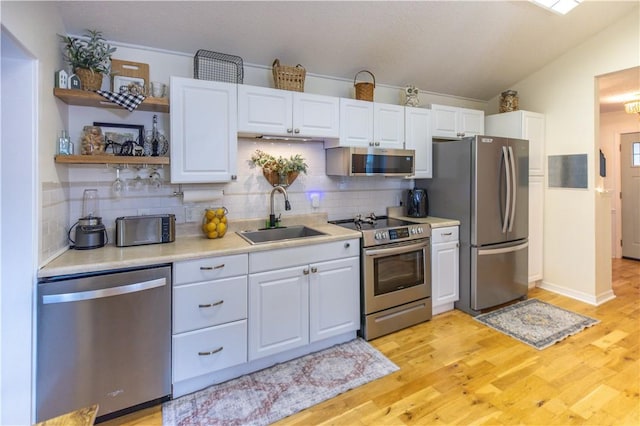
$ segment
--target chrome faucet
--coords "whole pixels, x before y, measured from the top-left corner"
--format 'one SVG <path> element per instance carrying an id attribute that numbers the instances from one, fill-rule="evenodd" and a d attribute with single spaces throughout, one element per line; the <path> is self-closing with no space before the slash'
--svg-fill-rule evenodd
<path id="1" fill-rule="evenodd" d="M 280 185 L 276 185 L 273 189 L 270 194 L 270 209 L 269 224 L 269 228 L 275 228 L 277 223 L 280 219 L 276 219 L 274 211 L 274 200 L 275 192 L 278 191 L 282 193 L 284 197 L 285 201 L 285 210 L 291 210 L 291 206 L 288 199 L 288 195 L 284 187 Z"/>

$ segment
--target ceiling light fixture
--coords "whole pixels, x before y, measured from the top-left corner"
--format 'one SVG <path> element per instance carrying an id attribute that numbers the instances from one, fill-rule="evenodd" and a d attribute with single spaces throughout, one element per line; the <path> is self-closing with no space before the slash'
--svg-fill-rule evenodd
<path id="1" fill-rule="evenodd" d="M 564 15 L 580 4 L 584 0 L 529 0 L 539 6 L 561 15 Z"/>
<path id="2" fill-rule="evenodd" d="M 634 101 L 628 102 L 624 104 L 625 110 L 627 113 L 632 114 L 636 113 L 640 114 L 640 100 L 636 100 Z"/>

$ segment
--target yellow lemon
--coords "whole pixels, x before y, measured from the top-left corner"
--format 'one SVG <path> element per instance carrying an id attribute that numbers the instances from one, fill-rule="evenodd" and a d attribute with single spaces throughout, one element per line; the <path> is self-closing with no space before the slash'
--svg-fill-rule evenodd
<path id="1" fill-rule="evenodd" d="M 210 239 L 213 239 L 218 238 L 218 232 L 214 231 L 212 232 L 207 233 L 207 237 Z"/>
<path id="2" fill-rule="evenodd" d="M 207 220 L 210 220 L 214 218 L 216 214 L 215 211 L 211 210 L 206 210 L 205 216 Z"/>
<path id="3" fill-rule="evenodd" d="M 202 229 L 205 234 L 208 232 L 207 223 L 206 223 L 202 225 Z"/>
<path id="4" fill-rule="evenodd" d="M 221 218 L 220 217 L 220 222 L 223 223 L 227 224 L 225 223 L 227 223 L 227 219 L 226 215 L 224 216 Z"/>
<path id="5" fill-rule="evenodd" d="M 222 223 L 219 223 L 217 226 L 217 230 L 219 234 L 220 237 L 224 235 L 226 232 L 227 228 L 226 224 Z"/>
<path id="6" fill-rule="evenodd" d="M 206 224 L 207 232 L 217 231 L 216 230 L 217 227 L 215 223 L 211 222 L 210 222 Z"/>
<path id="7" fill-rule="evenodd" d="M 211 222 L 217 225 L 218 224 L 220 223 L 220 219 L 218 217 L 214 217 L 216 218 L 213 218 Z"/>
<path id="8" fill-rule="evenodd" d="M 222 208 L 218 208 L 215 213 L 215 215 L 219 218 L 223 217 L 225 214 L 225 210 Z"/>

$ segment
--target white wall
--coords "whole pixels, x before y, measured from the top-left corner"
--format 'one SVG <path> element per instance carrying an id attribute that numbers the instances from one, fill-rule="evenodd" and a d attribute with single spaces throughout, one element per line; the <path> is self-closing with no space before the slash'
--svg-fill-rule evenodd
<path id="1" fill-rule="evenodd" d="M 598 283 L 595 271 L 605 269 L 603 263 L 611 260 L 596 257 L 597 245 L 603 243 L 610 246 L 610 241 L 598 241 L 596 234 L 598 227 L 610 227 L 608 215 L 596 214 L 607 210 L 596 206 L 596 180 L 599 142 L 596 118 L 598 114 L 598 108 L 595 77 L 599 75 L 640 65 L 639 13 L 635 11 L 526 79 L 510 87 L 519 92 L 520 108 L 546 114 L 546 155 L 588 154 L 588 190 L 545 188 L 544 241 L 544 274 L 543 287 L 592 303 L 599 303 L 611 296 L 609 283 Z M 490 109 L 497 109 L 498 97 L 490 101 Z"/>
<path id="2" fill-rule="evenodd" d="M 622 111 L 600 114 L 600 122 L 599 143 L 607 161 L 607 176 L 604 178 L 597 176 L 597 186 L 612 192 L 611 220 L 612 224 L 611 231 L 611 249 L 613 257 L 618 258 L 622 257 L 622 248 L 620 244 L 621 236 L 621 205 L 619 195 L 621 189 L 620 172 L 620 135 L 626 133 L 640 132 L 640 117 L 636 114 L 628 114 L 622 110 Z"/>

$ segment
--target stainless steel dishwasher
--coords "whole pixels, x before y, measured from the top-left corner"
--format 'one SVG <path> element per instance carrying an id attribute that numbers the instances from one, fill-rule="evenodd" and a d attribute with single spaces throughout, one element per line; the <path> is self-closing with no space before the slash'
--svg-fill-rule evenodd
<path id="1" fill-rule="evenodd" d="M 168 399 L 171 393 L 171 265 L 161 265 L 142 269 L 129 269 L 100 273 L 64 276 L 41 280 L 38 285 L 37 328 L 36 421 L 42 421 L 76 409 L 99 403 L 98 420 L 105 420 L 138 408 Z"/>

